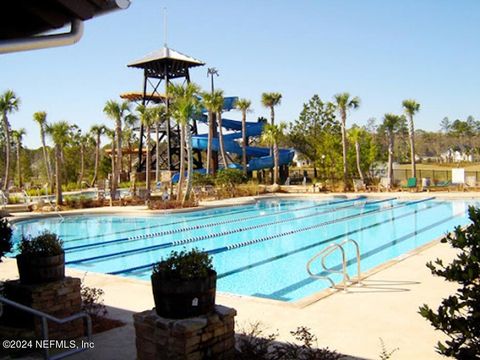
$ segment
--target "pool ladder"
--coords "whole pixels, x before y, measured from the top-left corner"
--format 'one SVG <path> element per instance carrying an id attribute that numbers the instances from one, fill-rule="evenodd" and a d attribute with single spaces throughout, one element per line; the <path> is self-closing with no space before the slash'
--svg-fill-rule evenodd
<path id="1" fill-rule="evenodd" d="M 347 286 L 354 284 L 354 283 L 361 284 L 361 261 L 359 244 L 354 239 L 347 239 L 339 243 L 334 243 L 325 248 L 309 260 L 306 265 L 306 269 L 308 273 L 312 278 L 326 280 L 330 282 L 332 288 L 338 288 L 334 281 L 327 275 L 321 275 L 313 273 L 311 269 L 311 265 L 316 259 L 321 258 L 321 264 L 324 271 L 331 273 L 335 273 L 342 274 L 342 286 L 344 291 L 347 292 Z M 347 269 L 347 261 L 345 247 L 348 243 L 352 243 L 356 249 L 357 273 L 356 279 L 352 279 L 348 274 Z M 342 270 L 337 270 L 328 267 L 325 263 L 325 259 L 336 251 L 340 251 L 342 259 Z"/>

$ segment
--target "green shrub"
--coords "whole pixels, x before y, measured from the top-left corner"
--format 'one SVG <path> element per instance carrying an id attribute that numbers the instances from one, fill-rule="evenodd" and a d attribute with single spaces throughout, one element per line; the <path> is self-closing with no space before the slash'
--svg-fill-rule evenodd
<path id="1" fill-rule="evenodd" d="M 27 195 L 32 197 L 33 196 L 40 196 L 48 194 L 45 188 L 36 189 L 32 188 L 27 190 L 26 191 Z"/>
<path id="2" fill-rule="evenodd" d="M 29 237 L 23 237 L 18 246 L 19 253 L 23 255 L 34 256 L 52 256 L 59 255 L 63 253 L 63 242 L 56 234 L 45 231 L 39 235 L 33 238 Z"/>
<path id="3" fill-rule="evenodd" d="M 63 201 L 66 206 L 73 208 L 78 208 L 79 205 L 78 204 L 79 202 L 77 197 L 69 195 L 63 197 Z"/>
<path id="4" fill-rule="evenodd" d="M 175 251 L 171 252 L 169 258 L 163 259 L 154 266 L 153 270 L 153 274 L 165 279 L 180 280 L 187 280 L 206 277 L 213 271 L 212 258 L 206 253 L 195 248 L 189 251 L 183 250 L 179 252 Z"/>
<path id="5" fill-rule="evenodd" d="M 239 196 L 255 196 L 266 192 L 265 186 L 261 186 L 257 183 L 253 182 L 248 182 L 248 183 L 237 186 L 236 191 L 236 195 Z"/>
<path id="6" fill-rule="evenodd" d="M 124 181 L 126 182 L 121 182 L 118 184 L 118 188 L 130 188 L 131 186 L 131 182 L 129 181 Z M 136 183 L 136 186 L 140 185 L 138 184 L 140 183 Z"/>
<path id="7" fill-rule="evenodd" d="M 444 243 L 448 243 L 454 248 L 459 250 L 455 259 L 448 265 L 444 265 L 442 259 L 436 259 L 434 263 L 430 262 L 426 265 L 434 275 L 439 276 L 450 282 L 458 283 L 459 287 L 455 294 L 449 296 L 442 301 L 436 312 L 425 304 L 420 308 L 419 313 L 430 322 L 432 326 L 446 334 L 450 338 L 443 343 L 438 341 L 437 350 L 440 354 L 458 359 L 477 359 L 480 352 L 480 210 L 470 206 L 468 213 L 472 223 L 464 229 L 456 227 L 453 234 L 449 234 L 440 241 Z"/>
<path id="8" fill-rule="evenodd" d="M 0 263 L 2 258 L 6 253 L 9 253 L 12 249 L 12 244 L 11 240 L 12 234 L 12 230 L 10 224 L 6 218 L 0 218 Z"/>
<path id="9" fill-rule="evenodd" d="M 167 210 L 172 209 L 189 208 L 198 206 L 198 202 L 193 199 L 188 200 L 184 202 L 181 200 L 172 199 L 164 201 L 165 200 L 158 199 L 158 197 L 152 197 L 148 204 L 148 208 L 151 210 Z M 141 202 L 144 203 L 144 201 Z"/>
<path id="10" fill-rule="evenodd" d="M 92 287 L 86 286 L 82 281 L 81 288 L 82 310 L 92 317 L 105 316 L 108 312 L 103 299 L 104 291 L 99 288 Z"/>
<path id="11" fill-rule="evenodd" d="M 277 333 L 265 334 L 263 326 L 260 322 L 255 322 L 244 328 L 240 328 L 238 332 L 238 337 L 236 343 L 237 355 L 235 359 L 242 360 L 268 359 L 269 353 L 273 346 L 278 335 Z"/>
<path id="12" fill-rule="evenodd" d="M 217 172 L 215 179 L 215 183 L 219 186 L 230 187 L 234 187 L 237 185 L 247 182 L 247 178 L 244 174 L 242 170 L 236 169 L 222 169 Z"/>
<path id="13" fill-rule="evenodd" d="M 69 191 L 80 191 L 81 189 L 78 184 L 79 183 L 74 182 L 70 182 L 70 183 L 62 185 L 62 191 L 68 192 Z"/>
<path id="14" fill-rule="evenodd" d="M 66 196 L 64 197 L 64 201 L 65 205 L 71 208 L 76 209 L 81 209 L 95 207 L 97 202 L 94 199 L 83 196 L 84 195 L 78 196 L 73 195 L 71 196 Z"/>
<path id="15" fill-rule="evenodd" d="M 18 196 L 9 196 L 8 199 L 8 203 L 11 204 L 17 204 L 21 203 L 21 198 Z"/>
<path id="16" fill-rule="evenodd" d="M 196 172 L 193 173 L 192 182 L 193 186 L 201 186 L 201 187 L 209 185 L 214 185 L 215 183 L 215 178 L 211 175 L 207 174 L 203 174 Z"/>
<path id="17" fill-rule="evenodd" d="M 238 185 L 247 182 L 247 178 L 241 170 L 235 169 L 223 169 L 218 171 L 215 178 L 215 183 L 218 188 L 217 191 L 217 195 L 220 199 L 228 196 L 232 197 L 236 197 L 236 192 Z"/>
<path id="18" fill-rule="evenodd" d="M 250 328 L 246 330 L 240 330 L 236 343 L 236 359 L 243 360 L 338 360 L 344 358 L 343 355 L 327 348 L 318 348 L 316 336 L 311 333 L 309 328 L 305 327 L 299 327 L 294 331 L 289 332 L 301 345 L 294 343 L 282 343 L 275 341 L 279 334 L 264 335 L 264 330 L 259 322 L 256 323 L 250 324 Z"/>

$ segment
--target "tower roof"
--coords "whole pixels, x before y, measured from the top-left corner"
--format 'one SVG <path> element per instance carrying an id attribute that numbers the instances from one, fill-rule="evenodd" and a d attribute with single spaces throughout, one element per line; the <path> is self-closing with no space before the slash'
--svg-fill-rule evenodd
<path id="1" fill-rule="evenodd" d="M 181 77 L 185 76 L 187 70 L 192 67 L 202 66 L 206 64 L 199 60 L 169 48 L 166 46 L 158 50 L 154 51 L 140 59 L 132 62 L 127 65 L 129 67 L 141 68 L 146 70 L 149 74 L 149 76 L 154 76 L 163 77 L 165 74 L 165 69 L 168 73 L 168 77 L 171 78 Z"/>

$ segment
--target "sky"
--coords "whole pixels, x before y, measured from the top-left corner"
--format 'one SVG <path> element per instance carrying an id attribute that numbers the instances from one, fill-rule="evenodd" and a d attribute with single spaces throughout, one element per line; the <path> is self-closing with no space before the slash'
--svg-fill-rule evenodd
<path id="1" fill-rule="evenodd" d="M 250 120 L 254 121 L 260 116 L 269 117 L 269 111 L 261 106 L 261 92 L 280 92 L 283 96 L 281 105 L 276 109 L 276 120 L 289 122 L 297 118 L 304 104 L 316 93 L 324 100 L 331 100 L 334 94 L 346 91 L 361 98 L 361 107 L 349 114 L 348 126 L 354 123 L 364 125 L 372 116 L 380 123 L 385 112 L 400 113 L 402 99 L 413 98 L 421 104 L 421 110 L 415 119 L 417 129 L 438 130 L 440 121 L 446 116 L 452 120 L 469 116 L 480 117 L 478 106 L 480 43 L 480 0 L 302 0 L 296 1 L 274 0 L 208 0 L 133 0 L 129 9 L 87 20 L 84 35 L 80 42 L 72 46 L 0 55 L 0 94 L 7 89 L 13 89 L 22 101 L 19 111 L 9 116 L 12 128 L 25 128 L 28 133 L 23 143 L 30 148 L 40 146 L 39 131 L 32 119 L 33 112 L 46 110 L 50 122 L 66 120 L 88 130 L 92 124 L 102 123 L 110 126 L 114 123 L 103 114 L 104 103 L 110 99 L 120 100 L 119 93 L 141 90 L 143 78 L 141 70 L 128 68 L 126 64 L 162 47 L 164 42 L 163 8 L 167 7 L 167 42 L 169 47 L 206 62 L 207 66 L 191 69 L 191 79 L 205 89 L 209 88 L 206 67 L 216 67 L 220 74 L 215 79 L 216 87 L 223 89 L 226 96 L 239 96 L 253 100 Z M 225 118 L 239 119 L 241 114 L 232 110 Z"/>

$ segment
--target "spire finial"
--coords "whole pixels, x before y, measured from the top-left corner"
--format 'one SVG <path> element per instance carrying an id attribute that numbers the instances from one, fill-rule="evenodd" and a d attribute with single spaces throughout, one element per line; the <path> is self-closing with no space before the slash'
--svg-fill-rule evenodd
<path id="1" fill-rule="evenodd" d="M 164 23 L 164 46 L 167 47 L 167 8 L 165 7 L 163 7 Z"/>

